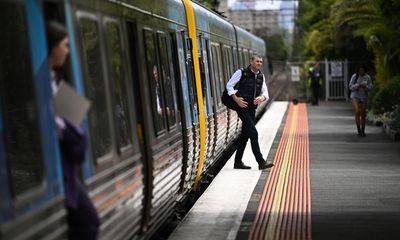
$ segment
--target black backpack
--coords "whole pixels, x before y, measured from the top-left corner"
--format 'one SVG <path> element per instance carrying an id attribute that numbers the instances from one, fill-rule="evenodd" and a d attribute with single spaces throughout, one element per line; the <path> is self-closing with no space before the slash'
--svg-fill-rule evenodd
<path id="1" fill-rule="evenodd" d="M 235 110 L 237 110 L 239 107 L 236 102 L 235 102 L 231 96 L 229 96 L 227 91 L 226 86 L 225 88 L 222 95 L 221 100 L 224 105 L 230 109 Z M 242 75 L 239 81 L 234 87 L 234 89 L 238 89 L 243 80 L 247 78 L 247 72 L 244 70 L 246 69 L 241 68 Z"/>

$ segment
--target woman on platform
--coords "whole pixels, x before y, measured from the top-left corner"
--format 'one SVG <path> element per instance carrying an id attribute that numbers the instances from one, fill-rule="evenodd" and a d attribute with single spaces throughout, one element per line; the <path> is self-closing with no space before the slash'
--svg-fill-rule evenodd
<path id="1" fill-rule="evenodd" d="M 355 120 L 357 127 L 357 132 L 358 136 L 364 137 L 366 136 L 365 132 L 366 114 L 367 105 L 368 99 L 368 92 L 373 88 L 371 77 L 366 73 L 366 69 L 364 65 L 361 65 L 357 67 L 356 73 L 352 75 L 349 85 L 349 88 L 351 92 L 350 96 L 353 108 L 355 112 Z"/>

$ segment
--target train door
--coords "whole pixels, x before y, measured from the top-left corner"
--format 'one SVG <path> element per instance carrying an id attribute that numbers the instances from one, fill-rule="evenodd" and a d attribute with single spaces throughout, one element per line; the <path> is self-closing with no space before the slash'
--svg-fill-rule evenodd
<path id="1" fill-rule="evenodd" d="M 204 166 L 203 168 L 208 168 L 212 164 L 213 160 L 214 136 L 214 122 L 213 109 L 212 104 L 213 104 L 211 84 L 210 85 L 209 65 L 209 61 L 207 53 L 209 50 L 209 40 L 205 38 L 200 35 L 198 41 L 199 58 L 201 79 L 202 85 L 203 99 L 204 107 L 206 118 L 207 140 L 205 157 Z"/>
<path id="2" fill-rule="evenodd" d="M 179 31 L 174 34 L 175 57 L 174 57 L 176 65 L 176 80 L 178 103 L 178 108 L 180 109 L 182 120 L 183 148 L 183 168 L 180 187 L 181 197 L 185 196 L 187 192 L 191 190 L 193 187 L 195 176 L 195 168 L 194 163 L 195 155 L 194 148 L 195 150 L 193 127 L 193 117 L 197 113 L 191 110 L 194 109 L 192 102 L 193 94 L 189 92 L 189 79 L 194 77 L 189 69 L 194 69 L 188 64 L 192 64 L 188 61 L 187 52 L 187 33 L 184 31 Z"/>
<path id="3" fill-rule="evenodd" d="M 34 239 L 43 238 L 50 235 L 55 238 L 65 238 L 66 227 L 61 226 L 65 220 L 65 213 L 63 209 L 63 188 L 57 137 L 52 106 L 52 96 L 47 58 L 47 48 L 45 38 L 45 27 L 40 5 L 38 1 L 0 1 L 0 25 L 4 34 L 0 38 L 0 43 L 3 47 L 0 56 L 0 194 L 0 235 L 2 239 Z M 29 231 L 25 231 L 26 226 L 29 226 Z"/>
<path id="4" fill-rule="evenodd" d="M 182 162 L 183 154 L 181 124 L 177 106 L 175 68 L 177 64 L 171 64 L 173 53 L 172 40 L 169 32 L 164 30 L 132 23 L 128 23 L 129 33 L 131 69 L 137 69 L 136 76 L 132 81 L 135 92 L 136 107 L 141 117 L 137 122 L 143 132 L 144 149 L 146 158 L 145 169 L 146 184 L 145 189 L 145 218 L 142 225 L 143 231 L 154 231 L 172 211 L 178 195 L 182 174 Z"/>
<path id="5" fill-rule="evenodd" d="M 123 24 L 118 17 L 111 15 L 105 15 L 99 12 L 92 12 L 78 9 L 76 13 L 77 21 L 77 33 L 80 44 L 83 74 L 83 84 L 85 95 L 91 102 L 91 108 L 88 113 L 88 131 L 90 138 L 91 166 L 93 173 L 89 178 L 85 179 L 94 202 L 101 218 L 102 225 L 100 234 L 102 238 L 124 239 L 132 235 L 138 234 L 143 216 L 142 202 L 144 198 L 143 168 L 144 158 L 139 145 L 140 133 L 136 129 L 136 115 L 133 109 L 135 104 L 133 97 L 129 66 L 123 50 L 126 46 Z M 129 233 L 125 231 L 131 229 Z"/>
<path id="6" fill-rule="evenodd" d="M 213 42 L 211 45 L 211 49 L 212 71 L 213 81 L 215 93 L 214 104 L 215 102 L 214 120 L 216 129 L 215 130 L 215 134 L 214 155 L 217 159 L 220 156 L 226 147 L 227 122 L 227 108 L 222 104 L 221 100 L 222 92 L 224 91 L 225 87 L 224 75 L 222 66 L 223 66 L 222 62 L 221 49 L 219 43 Z"/>

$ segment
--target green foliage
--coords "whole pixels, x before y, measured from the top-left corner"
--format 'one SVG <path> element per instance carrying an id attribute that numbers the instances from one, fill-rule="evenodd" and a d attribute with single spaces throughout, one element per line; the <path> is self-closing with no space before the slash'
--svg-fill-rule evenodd
<path id="1" fill-rule="evenodd" d="M 394 91 L 400 91 L 397 82 L 398 77 L 393 80 L 395 76 L 400 76 L 400 32 L 399 28 L 400 24 L 400 18 L 397 16 L 400 11 L 400 0 L 356 0 L 352 1 L 346 0 L 301 0 L 299 7 L 299 18 L 298 23 L 303 48 L 302 50 L 303 56 L 310 60 L 320 60 L 325 58 L 348 59 L 352 61 L 373 62 L 375 67 L 376 89 L 376 94 L 373 98 L 375 110 L 384 109 L 390 109 L 399 101 L 399 97 L 394 97 Z"/>
<path id="2" fill-rule="evenodd" d="M 333 13 L 337 7 L 335 0 L 317 1 L 309 0 L 300 1 L 300 15 L 298 23 L 302 31 L 303 43 L 304 49 L 303 47 L 302 55 L 312 60 L 320 60 L 326 58 L 336 59 L 339 58 L 346 58 L 355 61 L 372 61 L 372 56 L 366 49 L 366 45 L 365 40 L 361 37 L 354 37 L 355 28 L 352 26 L 347 24 L 339 25 L 335 22 L 335 16 Z"/>
<path id="3" fill-rule="evenodd" d="M 202 5 L 207 7 L 211 9 L 217 9 L 219 1 L 215 0 L 197 0 L 196 2 L 200 3 Z"/>
<path id="4" fill-rule="evenodd" d="M 372 102 L 373 111 L 376 113 L 382 113 L 392 111 L 394 105 L 400 105 L 400 75 L 395 77 L 386 83 L 383 88 L 379 90 L 373 98 L 373 104 Z"/>
<path id="5" fill-rule="evenodd" d="M 400 105 L 395 105 L 394 109 L 390 114 L 391 122 L 390 120 L 390 125 L 393 130 L 395 130 L 399 131 L 400 129 Z"/>
<path id="6" fill-rule="evenodd" d="M 355 1 L 337 0 L 332 14 L 334 18 L 334 22 L 339 26 L 348 25 L 352 26 L 355 30 L 353 31 L 354 36 L 362 36 L 367 43 L 367 47 L 374 53 L 375 57 L 376 75 L 379 87 L 383 87 L 388 80 L 394 76 L 400 74 L 400 69 L 397 67 L 400 62 L 400 32 L 398 28 L 400 21 L 397 16 L 400 9 L 400 5 L 398 0 L 389 0 L 385 1 L 375 0 L 359 0 Z"/>
<path id="7" fill-rule="evenodd" d="M 276 35 L 267 36 L 269 35 L 258 33 L 260 34 L 255 33 L 258 35 L 266 42 L 268 55 L 272 61 L 277 61 L 275 60 L 281 61 L 285 61 L 288 57 L 288 51 L 289 51 L 287 46 L 282 35 L 274 34 Z"/>

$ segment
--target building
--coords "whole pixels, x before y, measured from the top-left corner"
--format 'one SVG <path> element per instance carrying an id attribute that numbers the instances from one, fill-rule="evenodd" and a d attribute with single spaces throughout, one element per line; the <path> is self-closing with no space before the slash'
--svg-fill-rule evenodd
<path id="1" fill-rule="evenodd" d="M 229 19 L 235 24 L 240 26 L 252 32 L 265 32 L 269 35 L 283 33 L 279 24 L 280 14 L 280 3 L 277 1 L 266 1 L 246 0 L 248 1 L 240 0 L 220 0 L 220 6 L 219 11 L 224 13 L 225 16 Z"/>

